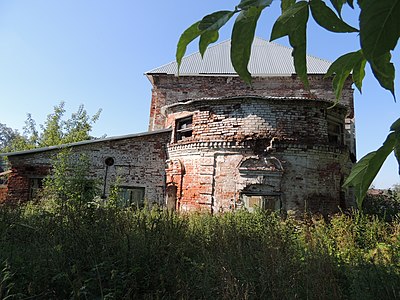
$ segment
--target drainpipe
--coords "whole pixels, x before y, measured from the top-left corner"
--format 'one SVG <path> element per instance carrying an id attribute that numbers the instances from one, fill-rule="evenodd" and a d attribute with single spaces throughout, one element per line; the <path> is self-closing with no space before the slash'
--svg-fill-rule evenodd
<path id="1" fill-rule="evenodd" d="M 108 169 L 109 167 L 114 165 L 114 159 L 111 157 L 107 157 L 104 162 L 105 162 L 106 167 L 105 171 L 104 184 L 103 189 L 103 193 L 101 197 L 101 199 L 106 199 L 106 187 L 107 181 Z"/>

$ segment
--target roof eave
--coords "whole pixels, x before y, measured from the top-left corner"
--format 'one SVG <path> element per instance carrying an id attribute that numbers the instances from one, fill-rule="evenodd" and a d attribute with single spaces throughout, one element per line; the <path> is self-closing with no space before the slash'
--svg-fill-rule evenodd
<path id="1" fill-rule="evenodd" d="M 127 139 L 145 136 L 164 133 L 169 132 L 173 129 L 170 128 L 160 130 L 150 131 L 134 134 L 120 136 L 110 137 L 92 140 L 88 140 L 72 143 L 64 144 L 53 146 L 41 148 L 37 148 L 29 150 L 17 151 L 16 152 L 0 153 L 0 157 L 5 157 L 5 156 L 9 157 L 23 155 L 31 154 L 50 151 L 55 150 L 59 150 L 72 147 L 80 146 L 97 143 L 102 142 L 118 140 Z"/>

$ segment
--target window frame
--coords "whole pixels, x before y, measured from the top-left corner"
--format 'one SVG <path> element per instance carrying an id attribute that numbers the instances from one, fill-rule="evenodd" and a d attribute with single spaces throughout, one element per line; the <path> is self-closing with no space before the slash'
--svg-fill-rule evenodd
<path id="1" fill-rule="evenodd" d="M 328 115 L 327 118 L 327 129 L 328 141 L 330 144 L 343 145 L 344 145 L 344 122 L 343 122 L 338 118 L 333 117 Z M 338 132 L 334 131 L 336 130 L 332 130 L 331 131 L 332 127 L 339 128 Z"/>
<path id="2" fill-rule="evenodd" d="M 183 141 L 193 136 L 193 115 L 192 115 L 184 117 L 175 120 L 175 142 Z"/>
<path id="3" fill-rule="evenodd" d="M 145 198 L 146 188 L 142 186 L 128 186 L 124 185 L 122 186 L 118 186 L 119 192 L 119 197 L 121 206 L 126 207 L 134 207 L 138 209 L 143 208 L 145 203 Z M 137 200 L 133 200 L 133 194 L 134 190 L 135 192 L 140 191 L 141 193 L 141 199 Z M 122 194 L 126 192 L 129 192 L 129 199 L 125 197 L 126 196 Z"/>
<path id="4" fill-rule="evenodd" d="M 29 177 L 29 189 L 28 200 L 33 200 L 37 198 L 38 194 L 43 189 L 44 181 L 44 179 L 45 177 L 36 176 L 38 177 Z M 37 185 L 33 183 L 37 182 Z"/>
<path id="5" fill-rule="evenodd" d="M 257 194 L 247 193 L 242 193 L 240 196 L 241 201 L 244 208 L 248 210 L 249 212 L 253 212 L 257 209 L 264 210 L 277 211 L 277 212 L 281 211 L 282 207 L 282 200 L 280 195 L 271 195 L 263 194 L 255 193 Z"/>

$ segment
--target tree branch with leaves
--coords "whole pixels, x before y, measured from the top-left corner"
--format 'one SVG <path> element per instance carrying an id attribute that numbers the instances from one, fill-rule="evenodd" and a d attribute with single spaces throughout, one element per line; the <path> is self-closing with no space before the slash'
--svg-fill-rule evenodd
<path id="1" fill-rule="evenodd" d="M 71 118 L 63 119 L 66 112 L 64 102 L 60 102 L 59 104 L 53 107 L 53 112 L 47 115 L 46 121 L 37 128 L 36 122 L 32 117 L 30 113 L 27 114 L 23 134 L 19 134 L 17 131 L 0 124 L 0 152 L 10 152 L 26 150 L 63 144 L 93 139 L 90 133 L 94 124 L 98 121 L 101 113 L 101 108 L 92 116 L 88 114 L 83 105 L 80 105 L 77 111 L 71 114 Z"/>
<path id="2" fill-rule="evenodd" d="M 294 66 L 297 75 L 302 81 L 305 87 L 308 88 L 306 56 L 307 45 L 306 40 L 308 23 L 311 16 L 319 26 L 331 32 L 338 33 L 355 33 L 354 38 L 359 39 L 360 49 L 354 52 L 344 54 L 335 60 L 327 71 L 326 78 L 332 78 L 332 84 L 336 97 L 336 101 L 339 101 L 345 81 L 351 76 L 356 87 L 361 93 L 366 64 L 369 64 L 376 79 L 383 88 L 389 91 L 395 97 L 394 83 L 395 75 L 395 68 L 391 60 L 391 52 L 396 48 L 400 33 L 400 0 L 361 0 L 355 1 L 359 8 L 359 28 L 352 27 L 342 19 L 342 8 L 347 7 L 355 9 L 353 0 L 332 0 L 328 1 L 318 0 L 299 1 L 293 0 L 281 0 L 281 14 L 276 20 L 271 30 L 270 41 L 287 36 L 293 49 Z M 230 58 L 234 69 L 243 80 L 250 84 L 252 79 L 247 67 L 251 56 L 251 47 L 254 37 L 257 24 L 262 12 L 270 6 L 273 0 L 241 0 L 233 10 L 217 11 L 206 16 L 183 32 L 177 44 L 176 60 L 179 68 L 189 43 L 199 37 L 199 49 L 202 57 L 210 44 L 216 42 L 219 37 L 219 30 L 233 17 L 237 15 L 232 29 Z M 353 168 L 344 186 L 354 186 L 358 206 L 361 210 L 362 202 L 368 189 L 389 154 L 394 152 L 400 166 L 400 118 L 390 127 L 391 131 L 382 147 L 364 156 Z"/>

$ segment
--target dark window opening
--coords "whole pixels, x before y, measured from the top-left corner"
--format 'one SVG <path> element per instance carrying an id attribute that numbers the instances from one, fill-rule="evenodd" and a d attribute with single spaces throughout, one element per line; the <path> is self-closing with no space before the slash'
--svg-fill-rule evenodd
<path id="1" fill-rule="evenodd" d="M 336 121 L 330 120 L 328 120 L 328 139 L 329 143 L 335 143 L 333 144 L 343 145 L 344 143 L 343 124 L 340 123 Z"/>
<path id="2" fill-rule="evenodd" d="M 123 186 L 118 188 L 120 189 L 119 196 L 120 201 L 119 205 L 123 207 L 133 206 L 134 207 L 139 209 L 144 207 L 145 189 L 144 187 L 129 187 Z"/>
<path id="3" fill-rule="evenodd" d="M 176 209 L 177 195 L 177 187 L 175 186 L 168 186 L 166 190 L 166 208 L 172 211 Z"/>
<path id="4" fill-rule="evenodd" d="M 176 141 L 179 141 L 184 140 L 191 137 L 192 135 L 192 116 L 176 120 Z"/>
<path id="5" fill-rule="evenodd" d="M 30 178 L 29 181 L 29 200 L 31 200 L 35 199 L 39 196 L 40 192 L 43 188 L 43 178 Z"/>

